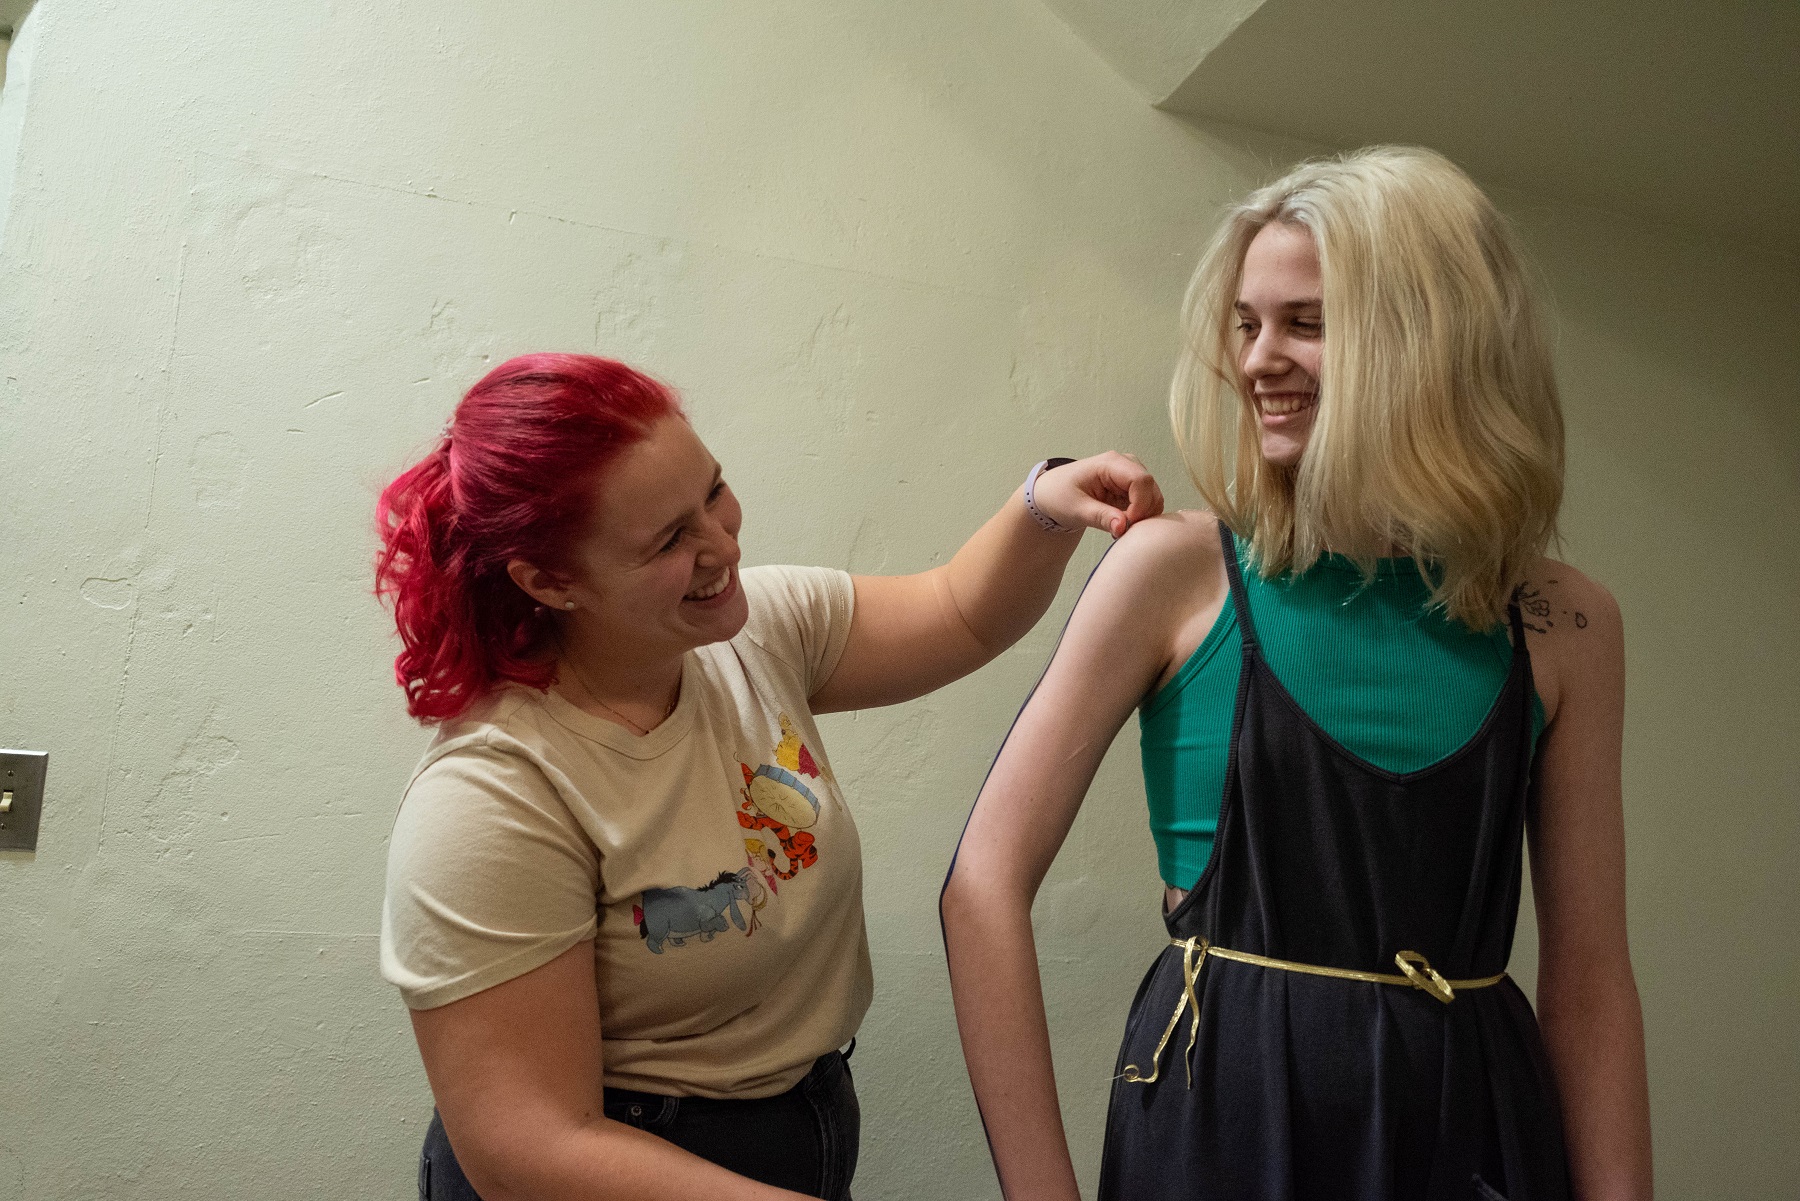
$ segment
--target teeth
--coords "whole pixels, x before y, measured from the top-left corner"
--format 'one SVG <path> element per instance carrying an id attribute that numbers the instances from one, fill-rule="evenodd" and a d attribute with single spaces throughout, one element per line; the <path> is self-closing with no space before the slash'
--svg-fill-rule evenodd
<path id="1" fill-rule="evenodd" d="M 688 594 L 684 599 L 693 600 L 701 600 L 708 599 L 721 593 L 730 582 L 731 574 L 729 569 L 711 585 Z"/>
<path id="2" fill-rule="evenodd" d="M 1316 403 L 1316 395 L 1302 396 L 1258 396 L 1258 405 L 1262 412 L 1268 415 L 1288 415 L 1302 410 Z"/>

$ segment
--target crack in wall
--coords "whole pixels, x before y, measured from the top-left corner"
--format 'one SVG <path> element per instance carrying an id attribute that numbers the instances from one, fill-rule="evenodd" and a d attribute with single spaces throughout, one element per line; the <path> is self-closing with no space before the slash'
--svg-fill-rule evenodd
<path id="1" fill-rule="evenodd" d="M 106 815 L 113 791 L 116 747 L 124 719 L 125 705 L 142 606 L 139 597 L 134 594 L 120 678 L 115 693 L 114 708 L 103 771 L 101 804 L 95 834 L 94 849 L 87 858 L 90 864 L 104 846 L 106 835 Z"/>
<path id="2" fill-rule="evenodd" d="M 145 501 L 142 531 L 147 534 L 153 518 L 162 449 L 162 441 L 173 377 L 173 367 L 177 354 L 182 303 L 185 288 L 189 243 L 184 237 L 178 251 L 174 292 L 169 320 L 169 334 L 162 369 L 162 389 L 156 405 L 149 483 Z M 117 744 L 124 720 L 124 713 L 142 608 L 140 598 L 134 590 L 130 603 L 131 614 L 107 742 L 107 749 L 102 772 L 101 804 L 94 835 L 94 843 L 86 860 L 90 865 L 105 844 L 107 811 L 113 794 Z M 190 180 L 193 173 L 190 161 Z"/>
<path id="3" fill-rule="evenodd" d="M 162 389 L 156 405 L 151 461 L 151 474 L 144 512 L 143 531 L 148 532 L 153 516 L 162 456 L 162 438 L 168 415 L 168 401 L 173 385 L 173 366 L 177 357 L 182 303 L 185 288 L 189 243 L 184 237 L 179 248 L 167 350 L 162 368 Z"/>

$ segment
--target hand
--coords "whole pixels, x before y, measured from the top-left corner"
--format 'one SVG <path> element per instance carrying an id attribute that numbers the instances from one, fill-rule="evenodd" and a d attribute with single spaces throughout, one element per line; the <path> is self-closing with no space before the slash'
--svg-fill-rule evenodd
<path id="1" fill-rule="evenodd" d="M 1075 529 L 1094 527 L 1119 538 L 1132 524 L 1160 514 L 1165 504 L 1159 487 L 1150 472 L 1131 454 L 1109 451 L 1059 466 L 1040 474 L 1033 489 L 1033 501 L 1042 512 L 1060 524 Z"/>

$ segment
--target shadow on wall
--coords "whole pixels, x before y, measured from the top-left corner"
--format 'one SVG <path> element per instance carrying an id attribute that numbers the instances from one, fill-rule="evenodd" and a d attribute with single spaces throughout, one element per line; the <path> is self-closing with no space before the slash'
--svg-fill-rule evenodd
<path id="1" fill-rule="evenodd" d="M 17 32 L 23 23 L 35 0 L 0 0 L 0 88 L 4 87 L 6 75 L 6 60 Z"/>
<path id="2" fill-rule="evenodd" d="M 14 49 L 21 46 L 25 32 L 25 20 L 36 0 L 0 0 L 0 243 L 3 243 L 13 192 L 13 183 L 23 122 L 23 98 L 21 92 L 29 76 L 22 64 L 15 70 L 13 60 Z M 13 80 L 12 93 L 7 90 L 9 74 Z"/>

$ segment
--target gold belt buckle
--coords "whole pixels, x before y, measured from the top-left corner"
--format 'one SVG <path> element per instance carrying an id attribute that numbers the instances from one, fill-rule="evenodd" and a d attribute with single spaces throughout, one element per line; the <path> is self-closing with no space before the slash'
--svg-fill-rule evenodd
<path id="1" fill-rule="evenodd" d="M 1403 950 L 1396 953 L 1395 961 L 1406 978 L 1413 985 L 1447 1004 L 1454 1000 L 1455 993 L 1448 981 L 1432 968 L 1427 959 L 1416 951 Z"/>

